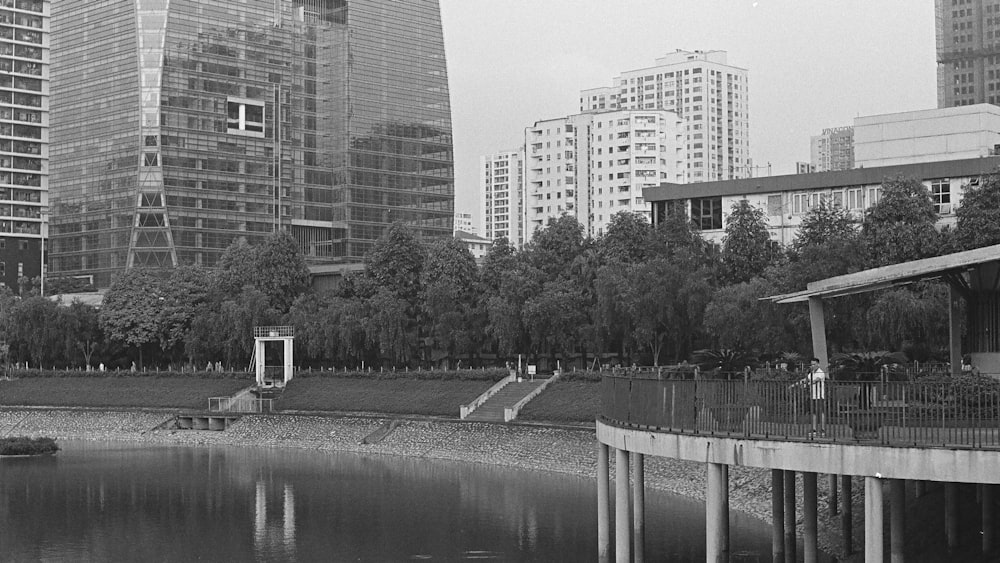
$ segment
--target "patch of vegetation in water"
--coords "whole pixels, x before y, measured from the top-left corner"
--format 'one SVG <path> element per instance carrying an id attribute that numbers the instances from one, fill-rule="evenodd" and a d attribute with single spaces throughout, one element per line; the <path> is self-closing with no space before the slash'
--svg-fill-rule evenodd
<path id="1" fill-rule="evenodd" d="M 5 455 L 37 455 L 52 454 L 60 449 L 53 438 L 43 437 L 36 438 L 22 437 L 9 437 L 7 438 L 0 438 L 0 456 Z"/>

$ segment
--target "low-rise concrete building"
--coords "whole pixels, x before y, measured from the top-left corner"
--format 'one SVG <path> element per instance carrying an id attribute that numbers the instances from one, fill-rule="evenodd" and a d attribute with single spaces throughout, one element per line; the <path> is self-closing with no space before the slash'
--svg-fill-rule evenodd
<path id="1" fill-rule="evenodd" d="M 866 210 L 878 201 L 883 180 L 899 177 L 914 178 L 926 184 L 937 208 L 942 226 L 955 223 L 955 213 L 966 187 L 980 181 L 981 176 L 995 171 L 1000 165 L 1000 156 L 857 169 L 687 184 L 666 183 L 643 190 L 643 197 L 650 204 L 654 224 L 663 219 L 670 206 L 680 206 L 695 222 L 707 240 L 721 242 L 727 217 L 734 204 L 744 199 L 765 212 L 772 238 L 784 246 L 792 242 L 804 216 L 824 199 L 847 209 L 860 219 Z"/>

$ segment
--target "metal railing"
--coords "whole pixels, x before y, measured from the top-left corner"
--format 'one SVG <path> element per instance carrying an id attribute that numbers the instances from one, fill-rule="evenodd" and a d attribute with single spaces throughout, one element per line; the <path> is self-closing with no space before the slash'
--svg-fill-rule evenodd
<path id="1" fill-rule="evenodd" d="M 602 419 L 611 424 L 665 432 L 775 440 L 810 440 L 898 446 L 1000 448 L 1000 382 L 984 376 L 981 382 L 931 383 L 909 382 L 826 382 L 822 400 L 814 400 L 810 386 L 793 381 L 750 380 L 746 381 L 691 380 L 661 379 L 640 375 L 605 375 L 602 380 Z M 815 432 L 813 426 L 813 412 L 818 413 Z"/>
<path id="2" fill-rule="evenodd" d="M 255 413 L 269 413 L 273 412 L 273 399 L 264 399 L 249 397 L 214 397 L 209 399 L 209 412 Z"/>

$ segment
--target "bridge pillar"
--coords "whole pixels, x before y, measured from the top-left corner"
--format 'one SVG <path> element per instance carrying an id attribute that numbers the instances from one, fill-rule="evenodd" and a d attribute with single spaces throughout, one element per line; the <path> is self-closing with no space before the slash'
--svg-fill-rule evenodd
<path id="1" fill-rule="evenodd" d="M 783 471 L 779 469 L 771 469 L 771 482 L 772 488 L 771 492 L 772 512 L 772 562 L 781 563 L 785 560 L 784 549 L 784 529 L 785 525 L 784 518 L 784 490 Z"/>
<path id="2" fill-rule="evenodd" d="M 615 502 L 615 525 L 616 529 L 615 546 L 617 563 L 630 563 L 631 557 L 630 549 L 631 545 L 629 482 L 629 452 L 622 449 L 616 449 Z"/>
<path id="3" fill-rule="evenodd" d="M 707 463 L 706 519 L 706 562 L 722 563 L 729 562 L 728 527 L 729 516 L 728 511 L 728 495 L 727 468 L 725 464 L 713 463 Z"/>
<path id="4" fill-rule="evenodd" d="M 892 479 L 890 482 L 890 543 L 891 563 L 904 563 L 905 559 L 904 555 L 905 541 L 905 480 L 899 479 Z"/>
<path id="5" fill-rule="evenodd" d="M 883 503 L 882 482 L 881 478 L 865 476 L 865 563 L 881 563 L 883 559 Z"/>
<path id="6" fill-rule="evenodd" d="M 925 481 L 921 480 L 914 480 L 914 494 L 915 498 L 920 498 L 924 496 L 926 488 L 925 487 Z"/>
<path id="7" fill-rule="evenodd" d="M 805 563 L 816 563 L 818 555 L 817 530 L 818 503 L 817 502 L 817 485 L 818 475 L 814 472 L 803 472 L 803 497 L 804 559 Z"/>
<path id="8" fill-rule="evenodd" d="M 944 482 L 945 514 L 945 523 L 947 543 L 949 550 L 956 548 L 958 545 L 958 514 L 957 501 L 958 487 L 956 482 Z"/>
<path id="9" fill-rule="evenodd" d="M 796 498 L 795 471 L 788 470 L 784 470 L 784 514 L 785 518 L 784 537 L 784 550 L 786 563 L 796 563 L 797 558 L 796 555 L 797 550 L 796 539 Z"/>
<path id="10" fill-rule="evenodd" d="M 841 525 L 842 531 L 843 549 L 846 555 L 853 553 L 853 484 L 851 475 L 843 475 L 841 478 L 841 488 L 843 496 L 843 500 L 841 512 Z"/>
<path id="11" fill-rule="evenodd" d="M 640 453 L 632 453 L 631 457 L 633 481 L 633 563 L 642 563 L 644 558 L 644 529 L 645 525 L 644 518 L 645 507 L 644 490 L 644 456 Z"/>
<path id="12" fill-rule="evenodd" d="M 834 474 L 829 474 L 829 490 L 828 503 L 829 515 L 832 517 L 837 515 L 839 511 L 838 506 L 838 475 Z"/>
<path id="13" fill-rule="evenodd" d="M 598 488 L 598 547 L 599 563 L 610 563 L 610 529 L 609 452 L 609 446 L 604 443 L 599 443 L 598 450 L 598 464 L 597 468 Z"/>
<path id="14" fill-rule="evenodd" d="M 992 551 L 994 546 L 995 523 L 994 518 L 994 504 L 995 485 L 985 483 L 982 488 L 981 520 L 982 530 L 982 549 L 983 553 L 988 553 Z"/>

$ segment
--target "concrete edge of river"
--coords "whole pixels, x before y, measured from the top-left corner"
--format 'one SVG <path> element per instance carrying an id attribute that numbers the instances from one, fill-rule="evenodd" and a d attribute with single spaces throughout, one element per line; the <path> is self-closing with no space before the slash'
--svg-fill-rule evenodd
<path id="1" fill-rule="evenodd" d="M 226 445 L 256 447 L 285 447 L 366 454 L 382 454 L 486 464 L 527 470 L 555 472 L 596 479 L 597 443 L 593 428 L 566 425 L 470 423 L 429 418 L 344 414 L 332 415 L 285 414 L 279 415 L 243 415 L 225 431 L 178 430 L 167 428 L 177 412 L 173 410 L 114 410 L 39 408 L 1 408 L 0 413 L 0 437 L 21 435 L 99 441 L 124 441 L 142 443 L 187 445 Z M 647 456 L 645 466 L 646 488 L 677 494 L 695 500 L 704 500 L 705 470 L 703 464 Z M 736 466 L 730 469 L 730 508 L 770 523 L 770 471 Z M 820 510 L 819 542 L 822 549 L 843 561 L 847 560 L 840 549 L 838 517 L 830 517 L 828 510 Z M 365 438 L 395 419 L 394 428 L 377 443 L 365 443 Z M 855 550 L 863 545 L 863 522 L 855 525 Z M 821 481 L 820 506 L 825 507 L 826 494 L 825 479 Z M 801 478 L 797 516 L 801 517 Z M 853 491 L 864 489 L 858 482 Z"/>

